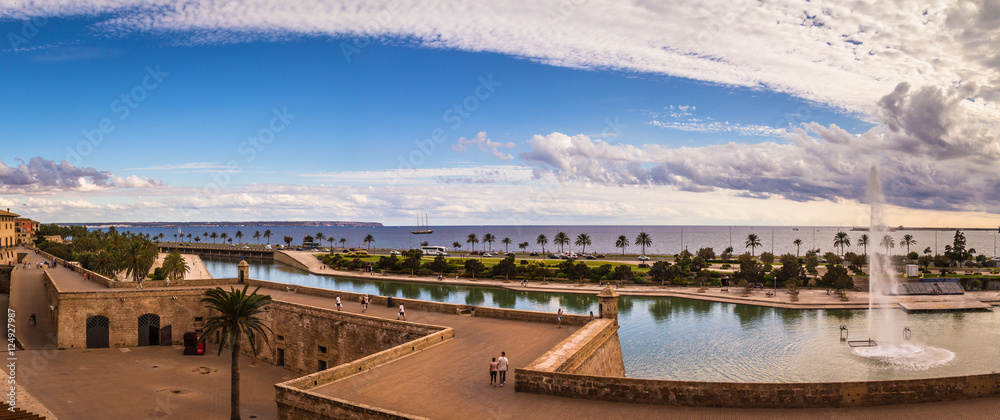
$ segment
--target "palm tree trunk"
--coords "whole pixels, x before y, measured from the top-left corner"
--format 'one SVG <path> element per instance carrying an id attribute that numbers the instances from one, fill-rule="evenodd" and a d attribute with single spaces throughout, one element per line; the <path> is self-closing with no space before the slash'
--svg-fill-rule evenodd
<path id="1" fill-rule="evenodd" d="M 240 413 L 240 379 L 239 366 L 241 334 L 236 334 L 233 341 L 232 352 L 231 377 L 231 420 L 241 420 Z"/>

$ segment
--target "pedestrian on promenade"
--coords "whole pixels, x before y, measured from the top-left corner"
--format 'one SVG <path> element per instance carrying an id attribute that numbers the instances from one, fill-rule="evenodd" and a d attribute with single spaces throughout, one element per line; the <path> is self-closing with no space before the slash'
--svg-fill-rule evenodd
<path id="1" fill-rule="evenodd" d="M 165 282 L 167 288 L 168 287 L 170 286 L 170 278 L 169 276 L 165 278 Z"/>
<path id="2" fill-rule="evenodd" d="M 337 296 L 336 299 L 336 307 L 337 311 L 341 311 L 342 304 L 340 296 Z"/>
<path id="3" fill-rule="evenodd" d="M 506 375 L 508 368 L 509 361 L 506 357 L 505 352 L 501 352 L 501 357 L 497 361 L 497 368 L 499 373 L 499 377 L 500 387 L 502 387 L 506 380 Z"/>
<path id="4" fill-rule="evenodd" d="M 494 356 L 490 364 L 490 382 L 491 386 L 496 387 L 496 383 L 498 371 L 498 363 L 496 358 Z"/>
<path id="5" fill-rule="evenodd" d="M 594 311 L 590 311 L 590 316 L 589 320 L 592 321 L 595 319 L 593 312 Z"/>
<path id="6" fill-rule="evenodd" d="M 365 312 L 367 309 L 369 301 L 369 297 L 368 295 L 364 295 L 362 298 L 362 313 L 366 313 Z"/>
<path id="7" fill-rule="evenodd" d="M 399 312 L 397 318 L 398 321 L 401 317 L 402 319 L 402 320 L 406 321 L 405 316 L 404 305 L 402 304 L 400 304 L 399 308 Z"/>
<path id="8" fill-rule="evenodd" d="M 557 322 L 558 328 L 561 328 L 561 323 L 563 315 L 563 311 L 560 307 L 557 312 Z"/>

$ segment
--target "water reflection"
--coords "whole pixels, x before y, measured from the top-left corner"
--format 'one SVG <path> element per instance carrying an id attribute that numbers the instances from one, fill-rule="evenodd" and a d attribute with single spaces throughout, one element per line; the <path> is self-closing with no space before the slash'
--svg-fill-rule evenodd
<path id="1" fill-rule="evenodd" d="M 476 288 L 470 288 L 466 294 L 465 299 L 465 303 L 468 305 L 479 306 L 483 304 L 485 300 L 485 295 L 482 289 Z"/>
<path id="2" fill-rule="evenodd" d="M 634 299 L 630 296 L 620 296 L 618 302 L 618 307 L 620 315 L 630 315 L 634 305 Z"/>
<path id="3" fill-rule="evenodd" d="M 773 309 L 764 307 L 745 305 L 736 305 L 734 309 L 734 313 L 739 320 L 741 326 L 746 327 L 751 326 L 761 320 L 766 315 L 773 313 Z"/>
<path id="4" fill-rule="evenodd" d="M 525 292 L 514 291 L 507 289 L 495 289 L 491 291 L 494 304 L 501 308 L 510 309 L 516 308 L 517 300 L 517 296 Z"/>
<path id="5" fill-rule="evenodd" d="M 943 348 L 955 353 L 954 360 L 942 366 L 924 370 L 888 369 L 857 356 L 846 343 L 839 340 L 839 325 L 847 325 L 853 336 L 866 336 L 869 314 L 863 310 L 800 311 L 671 298 L 620 296 L 618 306 L 623 359 L 628 377 L 679 380 L 769 382 L 835 381 L 904 379 L 979 374 L 1000 370 L 1000 358 L 996 357 L 995 343 L 1000 341 L 1000 311 L 912 314 L 899 311 L 892 314 L 913 330 L 912 342 Z M 312 275 L 284 265 L 251 263 L 251 277 L 283 283 L 362 293 L 464 304 L 549 312 L 561 307 L 569 313 L 584 314 L 598 309 L 596 295 L 516 291 L 500 288 L 404 283 L 371 279 L 337 278 Z M 236 277 L 236 260 L 204 258 L 208 270 L 217 278 Z"/>

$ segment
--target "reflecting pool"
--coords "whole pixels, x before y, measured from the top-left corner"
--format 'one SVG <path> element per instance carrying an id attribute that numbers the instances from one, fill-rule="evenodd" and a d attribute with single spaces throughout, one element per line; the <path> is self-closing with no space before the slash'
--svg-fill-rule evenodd
<path id="1" fill-rule="evenodd" d="M 989 373 L 1000 370 L 1000 319 L 994 311 L 908 314 L 901 310 L 892 312 L 894 325 L 909 326 L 911 335 L 907 341 L 915 349 L 931 348 L 942 349 L 945 353 L 906 355 L 921 363 L 886 363 L 876 358 L 862 357 L 840 339 L 839 325 L 846 325 L 851 340 L 867 339 L 868 313 L 863 310 L 791 310 L 684 299 L 622 296 L 619 301 L 619 332 L 627 376 L 634 378 L 706 381 L 759 382 L 824 382 L 919 378 Z M 289 284 L 432 301 L 526 310 L 555 312 L 560 306 L 569 313 L 586 314 L 597 309 L 596 295 L 512 291 L 499 288 L 438 285 L 318 276 L 278 263 L 251 263 L 250 277 Z M 214 277 L 236 277 L 236 260 L 205 257 L 204 262 Z"/>

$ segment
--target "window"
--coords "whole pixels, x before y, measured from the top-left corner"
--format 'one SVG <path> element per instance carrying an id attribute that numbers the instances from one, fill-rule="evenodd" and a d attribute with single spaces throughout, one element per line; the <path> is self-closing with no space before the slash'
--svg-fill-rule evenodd
<path id="1" fill-rule="evenodd" d="M 280 335 L 276 335 L 277 341 L 284 341 L 284 336 Z"/>
<path id="2" fill-rule="evenodd" d="M 321 371 L 326 370 L 327 368 L 327 362 L 323 360 L 319 360 L 318 363 L 318 370 Z"/>
<path id="3" fill-rule="evenodd" d="M 327 348 L 323 346 L 319 346 L 319 348 L 318 348 L 320 353 L 325 354 L 327 353 Z"/>

